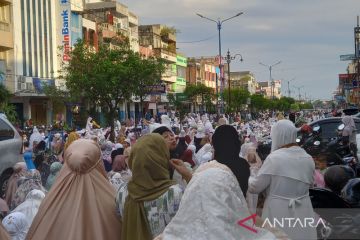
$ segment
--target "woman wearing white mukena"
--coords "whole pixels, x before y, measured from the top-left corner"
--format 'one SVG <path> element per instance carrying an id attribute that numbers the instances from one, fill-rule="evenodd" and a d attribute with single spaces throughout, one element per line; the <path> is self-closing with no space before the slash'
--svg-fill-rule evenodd
<path id="1" fill-rule="evenodd" d="M 256 194 L 266 190 L 266 197 L 262 214 L 262 219 L 273 224 L 274 221 L 285 222 L 283 229 L 291 239 L 317 239 L 316 228 L 309 226 L 302 226 L 309 218 L 314 219 L 314 213 L 309 194 L 309 189 L 312 184 L 315 167 L 312 157 L 296 144 L 297 129 L 291 121 L 287 120 L 281 120 L 273 126 L 271 130 L 272 146 L 271 153 L 265 160 L 256 177 L 250 177 L 249 182 L 249 192 Z M 289 218 L 293 219 L 289 225 L 289 219 L 284 218 Z M 294 224 L 296 220 L 298 224 Z"/>

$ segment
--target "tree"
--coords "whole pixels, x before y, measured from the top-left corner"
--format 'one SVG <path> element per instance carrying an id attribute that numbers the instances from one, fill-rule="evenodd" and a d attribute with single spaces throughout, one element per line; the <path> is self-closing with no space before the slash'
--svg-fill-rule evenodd
<path id="1" fill-rule="evenodd" d="M 205 98 L 210 96 L 212 99 L 213 95 L 213 91 L 212 88 L 208 87 L 203 84 L 198 84 L 196 85 L 192 84 L 188 84 L 185 89 L 184 92 L 184 94 L 194 103 L 194 109 L 197 101 L 197 97 L 201 97 L 202 106 L 204 107 L 205 103 Z"/>
<path id="2" fill-rule="evenodd" d="M 251 107 L 252 111 L 256 111 L 268 109 L 269 104 L 269 100 L 264 97 L 263 95 L 259 94 L 254 94 L 250 96 L 251 100 Z"/>
<path id="3" fill-rule="evenodd" d="M 133 92 L 136 98 L 140 100 L 140 119 L 143 115 L 143 103 L 144 99 L 148 96 L 149 92 L 153 91 L 156 86 L 161 84 L 161 77 L 162 71 L 163 73 L 165 69 L 165 65 L 163 60 L 151 57 L 152 58 L 143 59 L 135 54 L 135 56 L 133 59 L 132 69 L 131 69 L 134 80 L 137 84 L 134 87 Z"/>
<path id="4" fill-rule="evenodd" d="M 17 117 L 17 113 L 15 109 L 15 106 L 9 103 L 10 97 L 11 99 L 11 94 L 9 90 L 2 84 L 0 84 L 0 112 L 2 112 L 6 114 L 8 120 L 13 123 L 14 123 L 18 120 Z"/>
<path id="5" fill-rule="evenodd" d="M 231 98 L 231 106 L 229 106 L 229 91 L 227 90 L 224 91 L 224 99 L 227 104 L 228 108 L 228 111 L 231 112 L 234 110 L 237 112 L 241 109 L 242 105 L 246 104 L 247 102 L 247 100 L 250 96 L 250 94 L 247 89 L 239 88 L 233 88 L 230 90 Z"/>
<path id="6" fill-rule="evenodd" d="M 313 109 L 313 104 L 310 102 L 304 102 L 306 103 L 299 104 L 300 109 Z"/>
<path id="7" fill-rule="evenodd" d="M 112 49 L 104 45 L 100 45 L 98 51 L 96 52 L 81 41 L 75 45 L 70 53 L 70 61 L 62 65 L 61 77 L 66 81 L 66 86 L 71 96 L 75 96 L 79 97 L 93 105 L 101 108 L 111 129 L 110 139 L 114 141 L 114 120 L 116 117 L 116 110 L 119 104 L 123 101 L 131 98 L 132 94 L 138 91 L 136 86 L 143 85 L 145 76 L 150 79 L 159 79 L 158 67 L 155 66 L 151 67 L 148 66 L 146 60 L 142 59 L 140 55 L 130 50 L 129 45 L 125 43 Z M 150 63 L 156 65 L 156 61 Z M 141 69 L 145 66 L 145 70 Z"/>

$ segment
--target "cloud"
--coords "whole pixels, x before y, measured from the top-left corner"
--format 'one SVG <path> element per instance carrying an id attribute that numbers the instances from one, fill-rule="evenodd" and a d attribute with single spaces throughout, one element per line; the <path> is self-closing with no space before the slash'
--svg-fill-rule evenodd
<path id="1" fill-rule="evenodd" d="M 296 77 L 292 85 L 304 85 L 306 92 L 314 97 L 322 98 L 330 98 L 338 82 L 338 74 L 346 71 L 347 62 L 339 62 L 339 55 L 354 52 L 353 29 L 356 23 L 356 15 L 359 14 L 360 0 L 242 0 L 147 0 L 125 0 L 121 2 L 128 6 L 131 11 L 138 15 L 141 24 L 161 23 L 173 26 L 182 32 L 177 36 L 179 51 L 189 56 L 214 56 L 218 54 L 218 41 L 216 24 L 194 15 L 198 12 L 213 19 L 230 17 L 240 11 L 245 12 L 241 16 L 224 23 L 221 32 L 223 53 L 228 49 L 233 53 L 241 53 L 245 59 L 243 63 L 233 62 L 231 69 L 238 70 L 248 70 L 254 72 L 258 80 L 267 80 L 269 76 L 269 71 L 258 63 L 262 61 L 268 65 L 281 59 L 282 63 L 274 68 L 274 78 L 287 80 Z M 180 43 L 193 41 L 193 43 Z M 209 40 L 196 42 L 203 39 Z"/>
<path id="2" fill-rule="evenodd" d="M 273 30 L 273 27 L 269 25 L 263 24 L 255 24 L 253 25 L 249 25 L 245 26 L 245 29 L 249 30 L 262 31 L 269 31 Z"/>

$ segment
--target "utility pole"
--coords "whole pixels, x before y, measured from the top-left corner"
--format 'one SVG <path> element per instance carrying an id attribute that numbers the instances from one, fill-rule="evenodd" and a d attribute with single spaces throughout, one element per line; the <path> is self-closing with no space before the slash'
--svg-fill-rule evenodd
<path id="1" fill-rule="evenodd" d="M 225 56 L 224 61 L 225 59 L 228 65 L 228 106 L 230 111 L 231 105 L 231 88 L 230 71 L 230 65 L 231 61 L 236 59 L 236 57 L 240 56 L 240 60 L 242 63 L 243 59 L 243 58 L 241 54 L 236 54 L 233 56 L 230 55 L 230 53 L 229 49 L 228 49 L 226 57 Z"/>
<path id="2" fill-rule="evenodd" d="M 289 86 L 290 82 L 291 82 L 296 79 L 294 78 L 296 77 L 292 78 L 292 79 L 287 81 L 288 87 L 288 96 L 290 99 L 291 95 L 290 84 Z"/>
<path id="3" fill-rule="evenodd" d="M 359 16 L 357 16 L 357 25 L 354 29 L 354 34 L 355 52 L 355 56 L 356 72 L 357 90 L 357 95 L 356 93 L 357 99 L 357 103 L 359 106 L 360 90 L 359 92 L 360 78 L 360 39 L 360 31 L 359 20 Z"/>
<path id="4" fill-rule="evenodd" d="M 304 87 L 305 86 L 298 87 L 294 86 L 294 88 L 298 90 L 298 101 L 300 101 L 301 100 L 301 96 L 300 89 Z"/>
<path id="5" fill-rule="evenodd" d="M 281 63 L 281 61 L 279 61 L 271 65 L 267 65 L 260 62 L 259 64 L 264 66 L 268 68 L 270 73 L 270 77 L 269 80 L 271 83 L 271 99 L 274 99 L 274 82 L 272 78 L 272 68 L 277 65 Z"/>
<path id="6" fill-rule="evenodd" d="M 226 19 L 222 20 L 219 18 L 216 20 L 209 18 L 198 13 L 195 14 L 202 18 L 203 18 L 216 23 L 217 24 L 218 34 L 219 53 L 219 59 L 220 77 L 220 84 L 222 85 L 224 81 L 224 77 L 222 61 L 221 48 L 221 31 L 222 25 L 224 22 L 239 16 L 243 14 L 243 12 L 240 12 L 235 15 Z M 222 96 L 222 86 L 221 88 L 220 94 L 221 98 L 221 111 L 219 107 L 218 109 L 218 113 L 223 112 L 224 106 L 224 101 Z M 219 92 L 218 89 L 218 81 L 216 81 L 216 91 L 217 97 Z"/>

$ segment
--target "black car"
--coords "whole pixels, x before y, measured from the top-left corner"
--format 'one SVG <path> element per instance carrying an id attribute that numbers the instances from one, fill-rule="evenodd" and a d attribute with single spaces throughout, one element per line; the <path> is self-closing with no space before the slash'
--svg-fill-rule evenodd
<path id="1" fill-rule="evenodd" d="M 310 123 L 309 125 L 313 128 L 316 126 L 320 126 L 321 130 L 321 138 L 324 143 L 330 142 L 333 138 L 337 137 L 337 130 L 338 126 L 342 124 L 342 118 L 340 117 L 330 117 L 332 118 L 327 118 L 318 120 Z M 358 135 L 360 132 L 360 118 L 355 118 L 354 116 L 354 119 Z"/>

